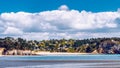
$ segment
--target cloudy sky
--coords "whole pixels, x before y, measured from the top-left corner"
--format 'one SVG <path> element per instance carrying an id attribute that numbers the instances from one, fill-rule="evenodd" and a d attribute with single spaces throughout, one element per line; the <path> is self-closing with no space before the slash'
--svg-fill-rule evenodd
<path id="1" fill-rule="evenodd" d="M 112 1 L 114 0 L 99 0 L 101 1 L 95 0 L 90 1 L 86 0 L 81 0 L 77 1 L 71 0 L 5 0 L 1 1 L 0 2 L 0 37 L 8 37 L 6 36 L 12 37 L 16 37 L 14 38 L 20 37 L 31 40 L 55 39 L 59 39 L 63 38 L 70 39 L 70 38 L 75 39 L 93 38 L 100 37 L 120 37 L 120 4 L 119 6 L 120 2 L 119 0 Z"/>

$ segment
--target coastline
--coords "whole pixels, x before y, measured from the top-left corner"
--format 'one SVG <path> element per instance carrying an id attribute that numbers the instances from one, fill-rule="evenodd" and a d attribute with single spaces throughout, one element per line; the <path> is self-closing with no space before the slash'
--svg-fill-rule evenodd
<path id="1" fill-rule="evenodd" d="M 33 56 L 42 55 L 40 56 L 45 55 L 57 55 L 55 56 L 59 55 L 57 56 L 61 55 L 65 55 L 63 56 L 68 55 L 87 55 L 91 54 L 95 55 L 92 53 L 80 53 L 74 52 L 76 53 L 64 52 L 35 52 L 31 55 L 0 55 L 0 57 L 5 56 L 31 56 L 35 55 Z"/>

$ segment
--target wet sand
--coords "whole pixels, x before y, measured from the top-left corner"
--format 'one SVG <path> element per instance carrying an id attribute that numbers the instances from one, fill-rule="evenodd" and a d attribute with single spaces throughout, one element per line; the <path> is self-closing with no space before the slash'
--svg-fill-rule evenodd
<path id="1" fill-rule="evenodd" d="M 6 61 L 2 60 L 1 62 L 0 60 L 0 68 L 52 68 L 50 67 L 55 68 L 74 68 L 72 67 L 77 68 L 120 68 L 120 61 L 106 60 L 107 61 L 99 60 L 88 60 L 74 61 L 70 60 L 72 61 L 54 61 L 56 60 L 52 61 L 21 61 L 17 60 L 11 61 L 12 60 Z"/>
<path id="2" fill-rule="evenodd" d="M 60 56 L 62 55 L 58 56 L 59 55 L 55 56 L 49 55 L 51 56 L 4 56 L 0 57 L 0 68 L 120 68 L 120 55 L 74 55 L 74 56 L 72 55 L 68 56 L 64 55 L 66 56 Z"/>

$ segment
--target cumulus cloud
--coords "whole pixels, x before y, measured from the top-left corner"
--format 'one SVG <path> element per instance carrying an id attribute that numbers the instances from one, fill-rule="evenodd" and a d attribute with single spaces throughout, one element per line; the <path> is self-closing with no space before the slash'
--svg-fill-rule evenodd
<path id="1" fill-rule="evenodd" d="M 56 39 L 64 39 L 62 38 L 69 39 L 83 39 L 94 38 L 98 38 L 109 37 L 107 38 L 112 37 L 120 37 L 120 32 L 111 32 L 113 33 L 109 32 L 103 33 L 98 33 L 84 32 L 71 33 L 67 32 L 60 33 L 54 32 L 53 33 L 45 32 L 33 33 L 35 32 L 31 33 L 25 33 L 21 35 L 15 35 L 4 34 L 1 36 L 0 37 L 6 37 L 6 35 L 8 36 L 15 37 L 16 38 L 21 37 L 25 39 L 29 40 L 33 39 L 31 40 L 41 40 L 45 39 L 43 40 Z"/>
<path id="2" fill-rule="evenodd" d="M 96 37 L 102 36 L 106 37 L 104 36 L 108 34 L 103 35 L 99 33 L 96 31 L 103 30 L 100 32 L 104 33 L 102 32 L 106 31 L 108 32 L 113 29 L 116 30 L 118 30 L 120 27 L 120 12 L 119 8 L 118 11 L 114 12 L 108 11 L 110 12 L 100 12 L 94 13 L 92 12 L 88 12 L 84 10 L 80 11 L 76 10 L 71 10 L 65 5 L 63 5 L 59 7 L 58 10 L 46 11 L 35 13 L 21 12 L 1 13 L 0 16 L 0 30 L 1 36 L 4 36 L 4 34 L 8 36 L 15 35 L 15 36 L 17 35 L 25 38 L 34 39 L 48 39 L 69 38 L 85 38 L 94 37 L 92 36 L 93 34 L 95 38 Z M 92 31 L 96 32 L 96 33 L 87 34 Z M 112 30 L 111 32 L 113 32 Z"/>
<path id="3" fill-rule="evenodd" d="M 23 32 L 21 30 L 14 27 L 7 27 L 7 29 L 2 33 L 5 34 L 9 34 L 14 35 L 19 34 L 23 34 Z"/>
<path id="4" fill-rule="evenodd" d="M 65 11 L 69 10 L 68 6 L 66 5 L 62 5 L 57 9 Z"/>

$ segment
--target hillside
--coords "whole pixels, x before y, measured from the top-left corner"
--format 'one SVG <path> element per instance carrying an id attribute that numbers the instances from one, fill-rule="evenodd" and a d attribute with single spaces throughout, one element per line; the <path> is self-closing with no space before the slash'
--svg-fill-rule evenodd
<path id="1" fill-rule="evenodd" d="M 88 39 L 78 40 L 70 39 L 68 40 L 64 39 L 56 40 L 58 39 L 44 40 L 40 41 L 34 40 L 27 40 L 20 38 L 15 39 L 11 37 L 7 37 L 5 38 L 0 38 L 0 48 L 4 48 L 5 49 L 3 53 L 3 54 L 7 54 L 8 51 L 15 50 L 22 50 L 26 51 L 24 50 L 35 51 L 43 51 L 58 52 L 70 52 L 75 53 L 73 52 L 84 53 L 90 53 L 95 52 L 101 54 L 120 54 L 120 38 L 115 38 L 117 37 L 111 38 L 94 38 Z"/>

